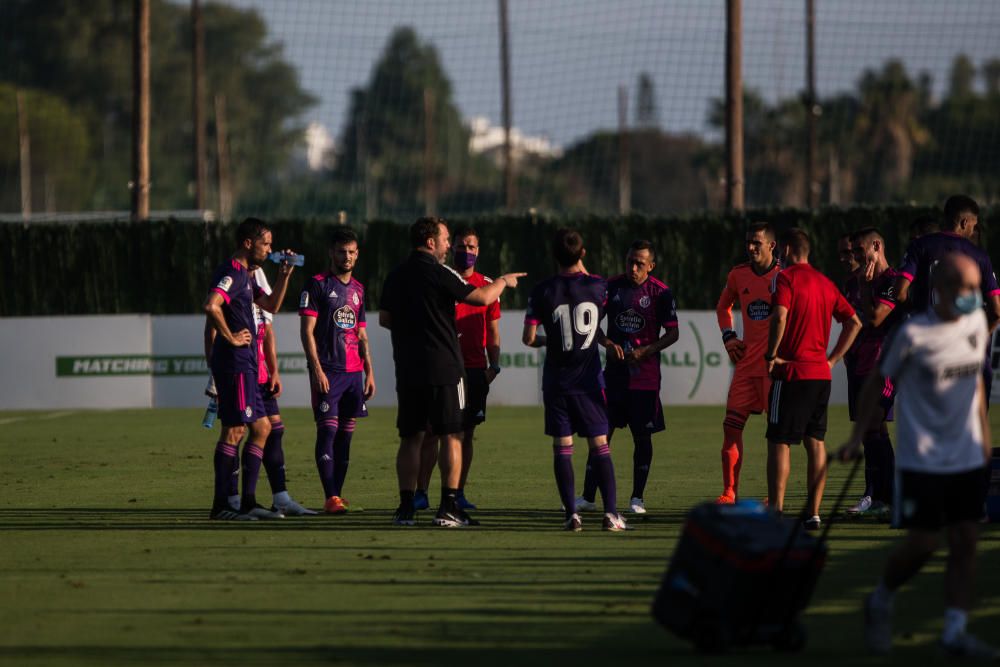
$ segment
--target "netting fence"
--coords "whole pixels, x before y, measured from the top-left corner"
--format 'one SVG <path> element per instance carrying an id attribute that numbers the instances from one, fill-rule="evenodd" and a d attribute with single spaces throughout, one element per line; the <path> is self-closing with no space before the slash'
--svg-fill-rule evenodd
<path id="1" fill-rule="evenodd" d="M 206 207 L 227 218 L 252 214 L 290 218 L 407 219 L 427 211 L 459 216 L 501 210 L 604 214 L 626 209 L 657 215 L 720 209 L 724 202 L 723 98 L 726 6 L 722 0 L 507 0 L 513 188 L 505 188 L 500 3 L 493 0 L 371 0 L 359 4 L 320 0 L 232 0 L 201 3 L 205 45 Z M 820 109 L 816 174 L 822 204 L 939 202 L 948 194 L 962 190 L 988 203 L 1000 200 L 1000 5 L 992 0 L 943 3 L 933 0 L 815 0 L 816 78 Z M 132 0 L 56 1 L 0 0 L 0 213 L 17 216 L 25 203 L 36 214 L 123 210 L 129 208 Z M 747 206 L 801 206 L 806 203 L 805 0 L 746 0 L 742 6 Z M 151 208 L 173 211 L 196 208 L 193 139 L 191 2 L 152 1 Z"/>

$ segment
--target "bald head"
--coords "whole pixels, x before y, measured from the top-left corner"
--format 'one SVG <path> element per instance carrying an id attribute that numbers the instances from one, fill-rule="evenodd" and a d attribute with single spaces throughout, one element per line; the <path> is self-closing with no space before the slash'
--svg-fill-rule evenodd
<path id="1" fill-rule="evenodd" d="M 954 253 L 946 256 L 933 268 L 933 288 L 937 296 L 934 307 L 940 317 L 944 319 L 955 319 L 962 315 L 973 311 L 982 306 L 980 288 L 981 276 L 977 264 L 966 255 Z"/>

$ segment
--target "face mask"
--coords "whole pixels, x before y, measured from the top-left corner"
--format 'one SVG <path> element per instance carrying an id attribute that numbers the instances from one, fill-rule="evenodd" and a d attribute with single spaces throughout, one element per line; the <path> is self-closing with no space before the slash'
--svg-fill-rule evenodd
<path id="1" fill-rule="evenodd" d="M 457 269 L 464 270 L 473 267 L 477 259 L 477 255 L 461 250 L 454 250 L 454 264 Z"/>
<path id="2" fill-rule="evenodd" d="M 965 315 L 972 313 L 981 308 L 983 304 L 981 293 L 977 290 L 964 295 L 956 295 L 953 302 L 953 306 L 956 312 Z"/>

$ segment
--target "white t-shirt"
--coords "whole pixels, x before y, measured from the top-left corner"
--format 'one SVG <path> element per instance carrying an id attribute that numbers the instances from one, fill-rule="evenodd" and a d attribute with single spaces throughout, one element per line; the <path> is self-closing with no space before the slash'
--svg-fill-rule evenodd
<path id="1" fill-rule="evenodd" d="M 912 316 L 899 327 L 882 353 L 879 372 L 893 380 L 897 390 L 895 413 L 897 425 L 896 466 L 901 470 L 942 474 L 964 472 L 984 466 L 977 389 L 989 336 L 985 313 L 980 310 L 952 321 L 943 321 L 931 310 Z"/>
<path id="2" fill-rule="evenodd" d="M 262 324 L 270 324 L 273 319 L 273 314 L 261 308 L 254 302 L 253 309 L 255 323 L 259 329 Z M 264 271 L 259 267 L 254 270 L 253 276 L 257 284 L 262 292 L 267 295 L 271 294 L 272 290 L 267 279 Z"/>

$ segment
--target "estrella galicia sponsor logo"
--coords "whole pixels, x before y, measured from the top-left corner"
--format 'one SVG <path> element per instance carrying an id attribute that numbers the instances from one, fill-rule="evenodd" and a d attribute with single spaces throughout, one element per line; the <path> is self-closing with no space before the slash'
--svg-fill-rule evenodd
<path id="1" fill-rule="evenodd" d="M 630 308 L 618 314 L 615 319 L 615 324 L 618 329 L 625 333 L 634 333 L 643 329 L 646 323 L 643 316 L 633 309 Z"/>
<path id="2" fill-rule="evenodd" d="M 758 299 L 750 303 L 747 308 L 747 313 L 750 319 L 756 321 L 765 320 L 769 318 L 771 314 L 771 304 L 766 301 Z"/>
<path id="3" fill-rule="evenodd" d="M 345 329 L 353 329 L 356 325 L 356 315 L 353 309 L 345 305 L 334 312 L 334 322 L 338 328 Z"/>

